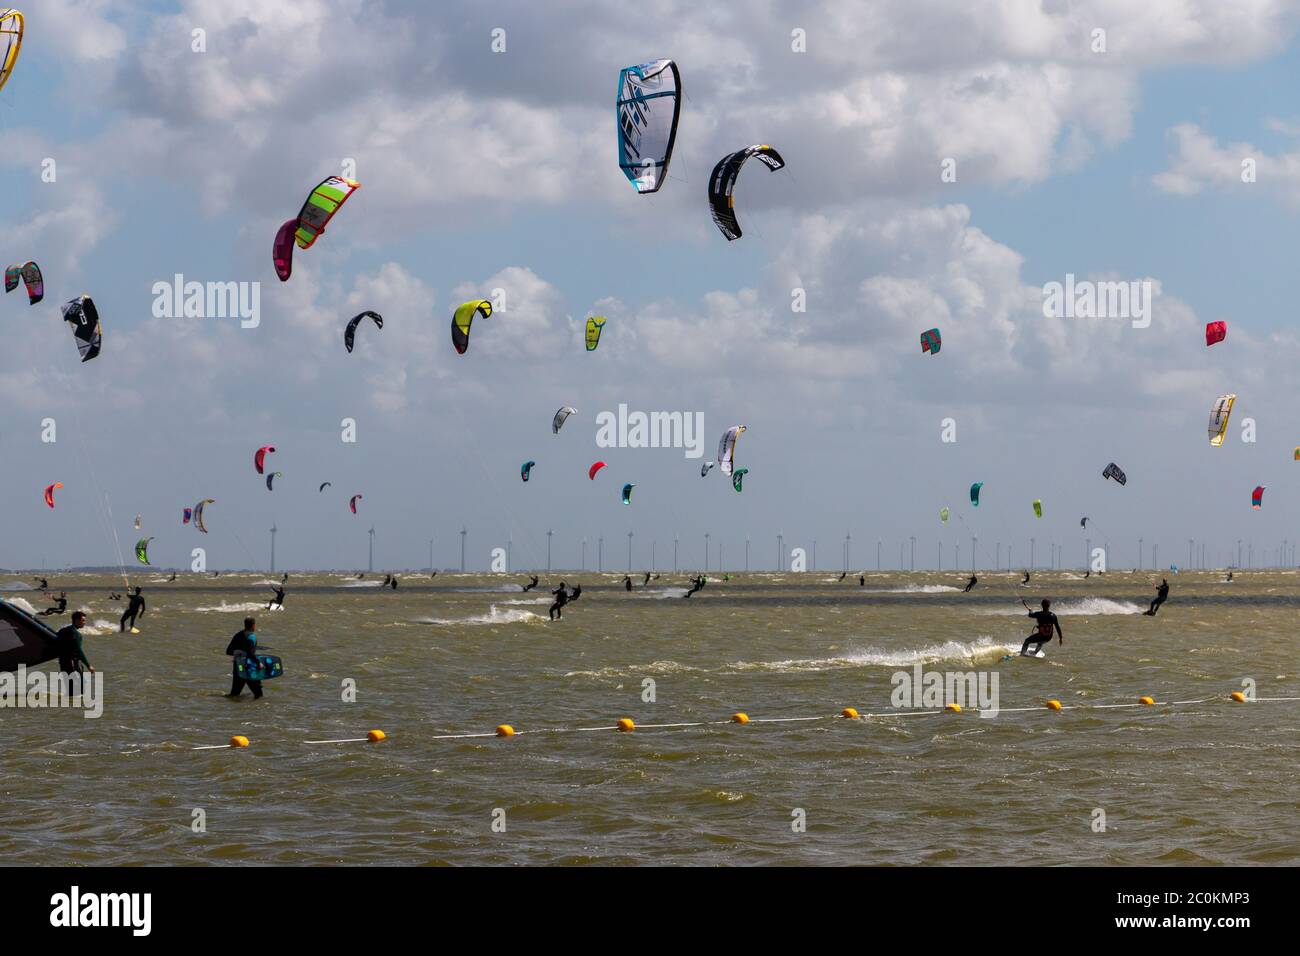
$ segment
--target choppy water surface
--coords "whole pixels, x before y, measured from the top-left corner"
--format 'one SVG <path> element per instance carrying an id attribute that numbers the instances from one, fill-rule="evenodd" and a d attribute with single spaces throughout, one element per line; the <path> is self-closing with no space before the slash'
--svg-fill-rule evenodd
<path id="1" fill-rule="evenodd" d="M 548 596 L 518 592 L 525 575 L 409 575 L 396 592 L 340 575 L 292 575 L 284 612 L 259 614 L 259 640 L 285 661 L 286 676 L 267 684 L 265 700 L 229 700 L 228 639 L 269 595 L 267 575 L 141 579 L 150 606 L 139 636 L 116 634 L 121 578 L 50 575 L 91 618 L 88 655 L 108 679 L 104 717 L 91 721 L 72 711 L 0 710 L 4 767 L 0 859 L 7 863 L 877 864 L 1279 864 L 1300 859 L 1297 766 L 1300 702 L 1232 703 L 1227 696 L 1251 677 L 1261 697 L 1300 697 L 1296 638 L 1300 573 L 1182 573 L 1159 616 L 1143 617 L 1154 579 L 1149 572 L 1092 577 L 1041 572 L 1024 588 L 1016 575 L 986 573 L 970 595 L 951 574 L 868 574 L 866 584 L 815 573 L 734 575 L 683 601 L 685 575 L 669 575 L 627 594 L 618 575 L 555 574 L 585 588 L 559 624 L 546 622 Z M 892 675 L 921 663 L 928 671 L 997 673 L 1001 708 L 1035 707 L 985 720 L 972 713 L 832 719 L 843 707 L 889 714 Z M 1018 600 L 1053 597 L 1067 638 L 1043 660 L 999 660 L 1029 632 Z M 518 730 L 610 727 L 625 716 L 641 729 L 435 740 L 511 724 Z M 1180 706 L 1047 710 L 1042 704 L 1129 704 L 1145 693 Z M 0 576 L 4 596 L 43 608 L 42 595 L 12 588 L 30 577 Z M 305 741 L 362 736 L 373 727 L 388 733 L 385 743 L 310 744 Z M 246 750 L 192 750 L 236 734 L 252 740 Z M 722 720 L 706 727 L 650 729 L 643 725 Z M 194 809 L 206 812 L 206 833 L 191 831 Z M 760 723 L 760 718 L 822 717 L 810 722 Z M 737 710 L 754 719 L 746 727 L 724 722 Z M 357 682 L 356 703 L 342 700 L 346 680 Z M 1106 832 L 1093 831 L 1097 809 L 1106 811 Z M 791 828 L 797 810 L 806 814 L 806 833 Z M 492 830 L 496 810 L 504 810 L 505 833 Z"/>

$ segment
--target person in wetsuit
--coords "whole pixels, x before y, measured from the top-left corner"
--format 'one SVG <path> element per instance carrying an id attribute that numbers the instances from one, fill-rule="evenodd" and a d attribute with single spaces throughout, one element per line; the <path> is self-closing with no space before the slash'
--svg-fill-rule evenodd
<path id="1" fill-rule="evenodd" d="M 538 586 L 539 580 L 538 576 L 533 575 L 530 582 L 522 587 L 522 591 L 526 593 Z"/>
<path id="2" fill-rule="evenodd" d="M 557 589 L 551 592 L 555 600 L 549 610 L 550 619 L 553 621 L 558 618 L 562 618 L 562 608 L 569 602 L 570 598 L 565 583 L 562 581 Z"/>
<path id="3" fill-rule="evenodd" d="M 1028 616 L 1036 620 L 1036 628 L 1024 641 L 1020 652 L 1022 656 L 1029 654 L 1029 646 L 1034 644 L 1034 653 L 1038 652 L 1042 646 L 1050 642 L 1054 632 L 1059 639 L 1059 643 L 1063 644 L 1063 634 L 1057 616 L 1050 610 L 1051 600 L 1044 598 L 1041 603 L 1042 610 L 1038 611 L 1029 610 L 1028 604 L 1022 600 L 1023 604 L 1029 612 Z"/>
<path id="4" fill-rule="evenodd" d="M 646 571 L 643 582 L 643 586 L 647 586 L 651 579 L 651 573 Z"/>
<path id="5" fill-rule="evenodd" d="M 55 606 L 48 608 L 43 611 L 39 612 L 39 616 L 53 616 L 62 615 L 66 610 L 67 603 L 66 592 L 60 592 L 59 598 L 55 599 Z"/>
<path id="6" fill-rule="evenodd" d="M 289 576 L 288 572 L 284 572 L 283 574 L 281 583 L 287 583 Z"/>
<path id="7" fill-rule="evenodd" d="M 847 576 L 847 571 L 843 571 L 837 580 L 840 581 L 844 581 Z"/>
<path id="8" fill-rule="evenodd" d="M 1030 573 L 1027 569 L 1024 572 L 1024 577 L 1021 583 L 1023 585 L 1027 585 L 1030 580 Z"/>
<path id="9" fill-rule="evenodd" d="M 226 653 L 234 658 L 232 665 L 232 684 L 229 696 L 233 698 L 240 697 L 246 684 L 252 692 L 254 699 L 259 699 L 263 696 L 262 681 L 246 680 L 240 676 L 238 666 L 241 659 L 255 662 L 256 656 L 256 643 L 255 618 L 249 617 L 244 620 L 244 628 L 235 634 L 228 645 Z"/>
<path id="10" fill-rule="evenodd" d="M 384 580 L 381 585 L 381 587 L 387 587 L 391 584 L 392 575 L 387 573 Z"/>
<path id="11" fill-rule="evenodd" d="M 1226 580 L 1227 582 L 1231 582 L 1233 579 L 1233 572 L 1229 571 L 1227 575 Z"/>
<path id="12" fill-rule="evenodd" d="M 964 593 L 969 593 L 978 582 L 977 577 L 973 572 L 969 580 L 964 588 Z"/>
<path id="13" fill-rule="evenodd" d="M 859 586 L 864 588 L 865 584 L 865 575 L 860 573 L 859 578 Z"/>
<path id="14" fill-rule="evenodd" d="M 137 586 L 128 597 L 128 604 L 120 620 L 120 632 L 126 632 L 128 619 L 131 629 L 135 628 L 137 614 L 142 617 L 145 612 L 145 601 L 142 595 L 142 588 Z"/>
<path id="15" fill-rule="evenodd" d="M 43 591 L 48 591 L 49 587 L 47 578 L 41 577 L 37 579 L 39 582 L 39 589 Z"/>
<path id="16" fill-rule="evenodd" d="M 1157 612 L 1159 608 L 1168 598 L 1169 587 L 1167 579 L 1162 579 L 1161 584 L 1157 588 L 1157 595 L 1152 601 L 1146 614 L 1153 617 Z"/>
<path id="17" fill-rule="evenodd" d="M 177 576 L 176 572 L 172 572 L 171 576 L 169 579 L 169 584 L 170 582 L 174 582 L 177 580 Z"/>
<path id="18" fill-rule="evenodd" d="M 285 588 L 281 585 L 272 587 L 275 596 L 268 604 L 267 610 L 271 610 L 275 606 L 283 607 L 283 603 L 285 594 Z"/>
<path id="19" fill-rule="evenodd" d="M 95 672 L 84 652 L 82 635 L 79 630 L 86 625 L 86 614 L 82 611 L 76 611 L 72 613 L 71 623 L 58 631 L 54 643 L 58 656 L 60 672 L 67 674 L 81 673 L 83 668 L 93 673 Z"/>
<path id="20" fill-rule="evenodd" d="M 111 601 L 118 601 L 122 600 L 122 596 L 116 592 L 111 592 L 108 598 Z"/>
<path id="21" fill-rule="evenodd" d="M 629 575 L 625 575 L 624 583 L 625 591 L 629 591 L 629 592 L 633 590 L 633 585 L 631 579 Z"/>
<path id="22" fill-rule="evenodd" d="M 695 593 L 701 590 L 706 584 L 706 578 L 702 574 L 692 581 L 692 586 L 690 589 L 684 596 L 684 598 L 689 598 Z"/>
<path id="23" fill-rule="evenodd" d="M 396 590 L 398 587 L 398 579 L 396 575 L 394 575 L 391 580 L 389 585 L 391 589 Z"/>

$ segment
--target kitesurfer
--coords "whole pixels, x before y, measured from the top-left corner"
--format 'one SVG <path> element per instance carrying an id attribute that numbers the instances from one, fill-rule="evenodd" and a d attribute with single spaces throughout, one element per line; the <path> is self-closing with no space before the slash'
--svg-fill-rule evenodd
<path id="1" fill-rule="evenodd" d="M 283 604 L 285 592 L 283 585 L 271 587 L 275 596 L 268 604 L 267 611 L 271 610 L 275 608 L 283 608 Z"/>
<path id="2" fill-rule="evenodd" d="M 549 614 L 552 621 L 562 617 L 562 608 L 569 602 L 570 598 L 565 583 L 561 581 L 559 587 L 551 592 L 555 600 L 549 610 Z"/>
<path id="3" fill-rule="evenodd" d="M 1020 654 L 1023 656 L 1028 654 L 1030 645 L 1034 645 L 1034 653 L 1038 652 L 1044 644 L 1049 644 L 1054 632 L 1059 639 L 1059 643 L 1063 644 L 1063 634 L 1057 617 L 1050 609 L 1051 603 L 1050 599 L 1044 598 L 1041 603 L 1042 610 L 1038 611 L 1029 610 L 1029 605 L 1021 599 L 1028 612 L 1028 616 L 1036 620 L 1036 628 L 1023 642 Z"/>
<path id="4" fill-rule="evenodd" d="M 645 572 L 643 583 L 643 587 L 647 585 L 651 579 L 651 572 Z"/>
<path id="5" fill-rule="evenodd" d="M 233 636 L 225 652 L 234 658 L 232 665 L 233 676 L 231 690 L 228 696 L 235 698 L 240 697 L 245 683 L 253 693 L 254 700 L 263 697 L 262 682 L 255 680 L 246 680 L 239 675 L 239 663 L 241 659 L 256 662 L 256 642 L 255 619 L 247 616 L 244 620 L 244 628 Z"/>
<path id="6" fill-rule="evenodd" d="M 387 573 L 384 580 L 381 585 L 381 587 L 387 587 L 391 584 L 392 575 Z"/>
<path id="7" fill-rule="evenodd" d="M 693 580 L 691 589 L 682 597 L 689 599 L 694 593 L 696 593 L 701 590 L 706 584 L 706 579 L 704 575 L 699 575 Z"/>
<path id="8" fill-rule="evenodd" d="M 45 577 L 41 577 L 37 579 L 39 582 L 39 589 L 46 592 L 49 588 L 48 581 Z"/>
<path id="9" fill-rule="evenodd" d="M 1159 608 L 1168 598 L 1169 586 L 1167 580 L 1162 578 L 1162 582 L 1157 588 L 1157 595 L 1152 601 L 1148 610 L 1145 614 L 1149 616 L 1154 616 L 1157 612 Z"/>
<path id="10" fill-rule="evenodd" d="M 39 614 L 39 616 L 53 616 L 62 615 L 66 610 L 67 603 L 66 592 L 60 592 L 59 598 L 55 599 L 55 606 L 46 609 Z"/>
<path id="11" fill-rule="evenodd" d="M 629 592 L 633 590 L 633 584 L 631 579 L 629 575 L 625 575 L 624 583 L 625 591 Z"/>
<path id="12" fill-rule="evenodd" d="M 176 572 L 172 572 L 171 576 L 169 579 L 169 583 L 177 580 L 177 576 Z"/>
<path id="13" fill-rule="evenodd" d="M 526 593 L 538 586 L 539 580 L 538 576 L 534 575 L 531 579 L 531 581 L 522 587 L 522 591 Z"/>
<path id="14" fill-rule="evenodd" d="M 845 579 L 847 575 L 847 571 L 843 571 L 837 580 L 840 581 L 846 580 Z"/>
<path id="15" fill-rule="evenodd" d="M 864 588 L 865 584 L 865 574 L 859 574 L 859 586 Z"/>
<path id="16" fill-rule="evenodd" d="M 395 574 L 391 579 L 391 580 L 389 585 L 391 589 L 396 590 L 398 587 L 398 579 Z"/>
<path id="17" fill-rule="evenodd" d="M 138 586 L 128 596 L 128 604 L 120 619 L 120 632 L 126 632 L 128 619 L 131 628 L 134 632 L 137 615 L 142 617 L 145 612 L 145 601 L 142 595 L 142 588 Z"/>
<path id="18" fill-rule="evenodd" d="M 1230 582 L 1233 581 L 1233 573 L 1231 570 L 1227 573 L 1226 582 Z"/>
<path id="19" fill-rule="evenodd" d="M 56 635 L 55 648 L 58 653 L 60 672 L 67 674 L 81 673 L 83 667 L 94 674 L 95 670 L 88 660 L 84 652 L 82 635 L 79 630 L 86 625 L 86 614 L 82 611 L 75 611 L 72 615 L 70 624 L 59 630 Z"/>
<path id="20" fill-rule="evenodd" d="M 116 592 L 111 592 L 108 599 L 112 601 L 118 601 L 122 600 L 122 596 Z"/>
<path id="21" fill-rule="evenodd" d="M 964 589 L 964 593 L 969 593 L 978 582 L 977 577 L 973 572 Z"/>
<path id="22" fill-rule="evenodd" d="M 1030 573 L 1027 569 L 1024 572 L 1024 577 L 1021 583 L 1022 586 L 1028 584 L 1030 580 Z"/>

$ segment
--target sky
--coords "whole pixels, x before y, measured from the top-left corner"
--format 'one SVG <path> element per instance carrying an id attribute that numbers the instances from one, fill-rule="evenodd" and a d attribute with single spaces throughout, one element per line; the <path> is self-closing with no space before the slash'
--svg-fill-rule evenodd
<path id="1" fill-rule="evenodd" d="M 457 567 L 464 527 L 467 568 L 486 569 L 497 547 L 521 570 L 552 566 L 596 565 L 638 568 L 688 568 L 719 567 L 770 569 L 800 547 L 823 569 L 856 569 L 968 565 L 988 566 L 1083 565 L 1090 540 L 1115 568 L 1209 562 L 1277 563 L 1299 505 L 1295 232 L 1300 205 L 1300 3 L 1275 0 L 915 0 L 799 3 L 660 0 L 636 6 L 583 2 L 345 0 L 126 2 L 46 0 L 27 4 L 24 48 L 0 101 L 0 259 L 41 264 L 46 299 L 30 307 L 22 288 L 0 298 L 0 568 L 117 565 L 144 534 L 155 565 L 190 568 L 200 547 L 207 569 L 267 567 L 274 524 L 279 568 L 366 568 L 372 527 L 376 568 Z M 665 56 L 677 62 L 685 96 L 667 181 L 658 193 L 639 196 L 618 167 L 614 101 L 619 69 Z M 281 284 L 271 267 L 271 240 L 322 178 L 348 173 L 362 185 Z M 704 416 L 703 458 L 684 448 L 599 447 L 597 417 L 620 408 Z M 1044 288 L 1065 281 L 1148 283 L 1150 318 L 1045 316 Z M 259 295 L 259 319 L 157 315 L 155 286 L 184 281 L 245 284 Z M 780 150 L 785 169 L 746 165 L 734 191 L 743 237 L 728 243 L 708 215 L 709 171 L 724 154 L 760 142 Z M 82 365 L 60 304 L 90 294 L 104 322 L 103 354 Z M 475 323 L 465 356 L 448 341 L 456 304 L 495 295 L 504 308 Z M 744 423 L 735 464 L 749 469 L 740 494 L 717 469 L 700 478 L 724 430 Z M 1223 447 L 1208 443 L 1208 413 L 1220 393 L 1238 395 Z M 370 309 L 385 327 L 362 326 L 353 354 L 342 347 L 346 320 Z M 265 444 L 281 477 L 268 492 L 251 458 Z M 206 535 L 181 522 L 182 510 L 207 497 Z M 597 351 L 583 349 L 585 318 L 609 318 Z M 1227 321 L 1227 341 L 1205 347 L 1209 321 Z M 919 334 L 938 326 L 940 354 L 922 354 Z M 550 419 L 565 404 L 579 409 L 556 436 Z M 1123 488 L 1100 477 L 1112 460 L 1129 476 Z M 62 481 L 51 511 L 41 491 Z"/>

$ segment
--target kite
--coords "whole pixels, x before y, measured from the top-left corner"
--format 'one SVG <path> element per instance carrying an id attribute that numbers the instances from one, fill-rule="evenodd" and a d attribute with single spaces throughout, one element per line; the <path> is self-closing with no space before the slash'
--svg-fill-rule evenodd
<path id="1" fill-rule="evenodd" d="M 1300 446 L 1296 446 L 1294 453 L 1294 459 L 1300 462 Z"/>
<path id="2" fill-rule="evenodd" d="M 0 89 L 3 89 L 10 77 L 16 64 L 21 49 L 24 32 L 24 15 L 16 9 L 2 9 L 0 13 Z"/>
<path id="3" fill-rule="evenodd" d="M 100 354 L 102 343 L 102 328 L 98 313 L 92 299 L 87 295 L 83 295 L 64 304 L 61 309 L 64 320 L 72 325 L 82 363 L 89 361 Z"/>
<path id="4" fill-rule="evenodd" d="M 465 354 L 469 344 L 469 334 L 475 313 L 481 314 L 485 319 L 492 315 L 492 304 L 486 300 L 471 300 L 458 306 L 452 318 L 451 331 L 453 344 L 458 354 Z"/>
<path id="5" fill-rule="evenodd" d="M 1225 321 L 1207 322 L 1206 329 L 1206 346 L 1209 347 L 1217 343 L 1225 340 L 1227 332 L 1227 324 Z"/>
<path id="6" fill-rule="evenodd" d="M 327 487 L 331 486 L 332 483 L 328 481 L 321 483 L 318 489 L 318 493 L 322 492 Z"/>
<path id="7" fill-rule="evenodd" d="M 351 499 L 349 505 L 352 513 L 356 515 L 357 511 L 356 504 L 358 500 L 361 500 L 363 496 L 360 494 L 355 494 Z"/>
<path id="8" fill-rule="evenodd" d="M 606 463 L 602 461 L 597 461 L 591 465 L 588 472 L 590 480 L 594 480 L 596 473 L 602 468 L 606 467 Z"/>
<path id="9" fill-rule="evenodd" d="M 1038 518 L 1042 518 L 1042 504 L 1040 499 L 1034 499 L 1032 506 L 1035 514 Z"/>
<path id="10" fill-rule="evenodd" d="M 266 474 L 266 484 L 268 492 L 273 490 L 273 480 L 277 477 L 283 477 L 283 472 L 275 472 Z"/>
<path id="11" fill-rule="evenodd" d="M 978 507 L 979 505 L 980 493 L 984 482 L 976 482 L 970 488 L 970 499 L 973 507 Z"/>
<path id="12" fill-rule="evenodd" d="M 1121 486 L 1126 485 L 1127 480 L 1126 475 L 1113 461 L 1106 466 L 1102 473 L 1103 479 L 1113 479 Z"/>
<path id="13" fill-rule="evenodd" d="M 736 470 L 732 479 L 733 487 L 736 492 L 742 492 L 743 477 L 750 471 L 746 468 L 741 468 Z"/>
<path id="14" fill-rule="evenodd" d="M 729 242 L 742 237 L 742 231 L 735 216 L 733 191 L 742 167 L 749 158 L 756 157 L 773 172 L 784 167 L 785 162 L 778 152 L 768 145 L 753 145 L 727 155 L 717 163 L 711 174 L 708 190 L 712 219 Z"/>
<path id="15" fill-rule="evenodd" d="M 592 316 L 587 319 L 585 334 L 585 345 L 588 352 L 594 351 L 598 346 L 603 328 L 607 321 L 605 317 L 596 316 Z"/>
<path id="16" fill-rule="evenodd" d="M 717 458 L 719 467 L 723 474 L 732 475 L 734 464 L 735 444 L 740 434 L 747 430 L 747 425 L 737 425 L 731 427 L 725 432 L 720 440 Z"/>
<path id="17" fill-rule="evenodd" d="M 1230 413 L 1236 398 L 1236 394 L 1225 394 L 1219 396 L 1211 410 L 1208 427 L 1208 432 L 1210 444 L 1215 447 L 1222 446 L 1228 426 Z"/>
<path id="18" fill-rule="evenodd" d="M 1253 510 L 1260 510 L 1262 506 L 1262 499 L 1265 488 L 1264 486 L 1258 486 L 1253 490 L 1251 502 Z"/>
<path id="19" fill-rule="evenodd" d="M 256 471 L 259 475 L 264 473 L 265 458 L 267 454 L 276 452 L 276 447 L 267 445 L 260 448 L 255 452 L 254 463 Z"/>
<path id="20" fill-rule="evenodd" d="M 1086 528 L 1087 521 L 1090 520 L 1086 516 L 1081 519 L 1080 524 L 1080 528 Z"/>
<path id="21" fill-rule="evenodd" d="M 349 354 L 353 352 L 355 331 L 364 318 L 371 318 L 378 329 L 383 329 L 383 317 L 372 311 L 365 311 L 352 318 L 348 323 L 345 329 L 344 338 L 345 348 Z"/>
<path id="22" fill-rule="evenodd" d="M 183 509 L 182 525 L 189 524 L 192 516 L 192 509 L 187 507 Z"/>
<path id="23" fill-rule="evenodd" d="M 942 523 L 947 523 L 949 519 L 950 515 L 950 510 L 946 507 L 940 508 L 940 517 Z"/>
<path id="24" fill-rule="evenodd" d="M 147 553 L 148 543 L 153 540 L 152 536 L 139 539 L 135 546 L 135 554 L 137 559 L 141 564 L 150 565 Z"/>
<path id="25" fill-rule="evenodd" d="M 330 175 L 311 192 L 297 217 L 295 239 L 298 247 L 304 250 L 311 247 L 339 209 L 360 185 L 357 181 Z"/>
<path id="26" fill-rule="evenodd" d="M 5 293 L 10 292 L 17 288 L 19 279 L 22 279 L 29 297 L 29 304 L 34 305 L 40 302 L 43 298 L 44 291 L 43 278 L 40 268 L 35 262 L 30 261 L 22 265 L 13 265 L 5 270 Z"/>
<path id="27" fill-rule="evenodd" d="M 532 460 L 528 460 L 521 465 L 520 474 L 522 481 L 527 482 L 530 478 L 531 469 L 535 466 L 536 462 Z"/>
<path id="28" fill-rule="evenodd" d="M 715 464 L 713 461 L 707 461 L 701 465 L 700 474 L 701 477 L 705 477 L 711 471 Z"/>
<path id="29" fill-rule="evenodd" d="M 552 426 L 554 435 L 558 433 L 569 416 L 576 413 L 577 409 L 570 406 L 565 406 L 558 409 L 553 418 Z"/>
<path id="30" fill-rule="evenodd" d="M 273 245 L 273 264 L 278 278 L 283 282 L 288 280 L 292 273 L 293 256 L 295 240 L 295 234 L 299 221 L 295 218 L 284 222 L 277 232 Z"/>
<path id="31" fill-rule="evenodd" d="M 940 331 L 937 327 L 921 333 L 920 340 L 923 353 L 928 352 L 932 355 L 938 354 L 941 348 L 941 336 Z"/>
<path id="32" fill-rule="evenodd" d="M 203 521 L 203 514 L 206 504 L 215 503 L 215 499 L 204 499 L 197 503 L 192 512 L 193 522 L 194 526 L 201 532 L 206 534 L 207 530 Z"/>
<path id="33" fill-rule="evenodd" d="M 139 530 L 142 524 L 142 515 L 137 514 L 134 520 L 134 529 Z"/>
<path id="34" fill-rule="evenodd" d="M 54 490 L 64 488 L 62 482 L 56 482 L 44 488 L 44 500 L 47 506 L 51 509 L 55 508 Z"/>
<path id="35" fill-rule="evenodd" d="M 673 59 L 661 59 L 621 69 L 616 100 L 619 165 L 639 194 L 656 193 L 664 181 L 673 150 L 680 112 L 680 74 Z"/>
<path id="36" fill-rule="evenodd" d="M 631 493 L 636 484 L 633 483 L 628 483 L 623 486 L 621 498 L 623 505 L 630 505 L 631 501 Z"/>

